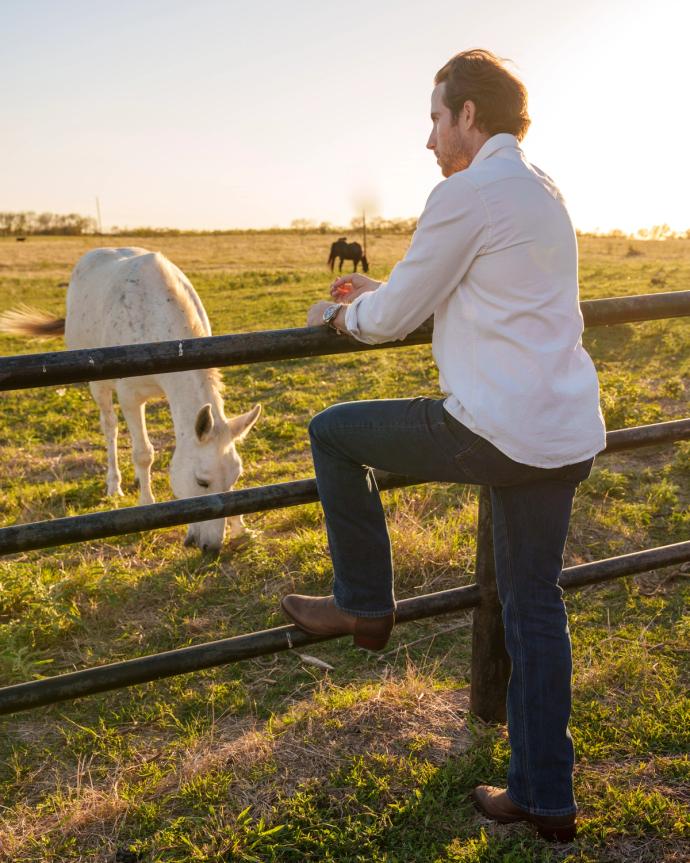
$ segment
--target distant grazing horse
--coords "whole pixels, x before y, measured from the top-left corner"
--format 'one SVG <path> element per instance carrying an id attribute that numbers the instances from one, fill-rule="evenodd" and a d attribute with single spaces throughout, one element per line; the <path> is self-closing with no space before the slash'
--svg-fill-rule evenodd
<path id="1" fill-rule="evenodd" d="M 185 274 L 161 254 L 138 248 L 98 248 L 86 254 L 77 262 L 68 287 L 66 318 L 60 319 L 26 308 L 5 313 L 0 318 L 0 330 L 31 336 L 50 336 L 64 333 L 68 349 L 81 349 L 211 336 L 211 330 L 205 308 Z M 101 426 L 106 439 L 108 455 L 107 494 L 122 495 L 117 455 L 118 423 L 111 396 L 115 390 L 132 438 L 132 454 L 139 487 L 139 504 L 153 504 L 150 471 L 154 456 L 145 425 L 145 402 L 155 396 L 165 395 L 169 403 L 177 442 L 170 466 L 170 481 L 175 496 L 179 498 L 229 491 L 240 475 L 243 465 L 234 445 L 248 434 L 260 414 L 261 406 L 229 419 L 225 417 L 219 370 L 202 369 L 172 373 L 153 373 L 136 377 L 90 382 L 90 390 L 100 410 Z M 196 545 L 204 550 L 219 551 L 225 532 L 225 517 L 189 525 L 185 545 Z M 231 538 L 247 532 L 241 516 L 230 517 Z"/>
<path id="2" fill-rule="evenodd" d="M 357 242 L 348 243 L 345 237 L 341 237 L 331 245 L 330 253 L 328 261 L 331 271 L 333 271 L 336 258 L 339 258 L 339 272 L 342 272 L 343 260 L 352 260 L 354 264 L 353 268 L 353 272 L 357 272 L 357 266 L 361 260 L 363 272 L 368 272 L 369 267 L 366 255 L 363 254 L 361 245 Z"/>

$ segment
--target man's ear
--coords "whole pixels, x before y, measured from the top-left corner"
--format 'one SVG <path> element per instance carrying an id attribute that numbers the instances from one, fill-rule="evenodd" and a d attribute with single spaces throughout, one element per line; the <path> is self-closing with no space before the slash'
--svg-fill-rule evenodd
<path id="1" fill-rule="evenodd" d="M 463 123 L 464 128 L 468 130 L 475 126 L 476 112 L 476 104 L 471 100 L 466 100 L 460 112 L 459 116 Z"/>
<path id="2" fill-rule="evenodd" d="M 231 418 L 228 422 L 233 441 L 240 441 L 244 439 L 256 422 L 261 412 L 261 404 L 256 404 L 251 410 L 243 414 Z"/>

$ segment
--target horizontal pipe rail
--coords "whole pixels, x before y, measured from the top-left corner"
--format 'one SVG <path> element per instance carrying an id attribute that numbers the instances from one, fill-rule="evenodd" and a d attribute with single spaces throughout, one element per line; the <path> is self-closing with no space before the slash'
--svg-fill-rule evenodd
<path id="1" fill-rule="evenodd" d="M 292 624 L 258 632 L 166 652 L 7 687 L 0 689 L 0 715 L 6 715 L 63 701 L 161 679 L 330 640 L 335 636 L 320 637 L 309 635 Z M 690 541 L 633 553 L 564 569 L 561 581 L 562 588 L 570 589 L 685 562 L 690 560 Z M 409 622 L 474 607 L 481 603 L 478 585 L 470 585 L 398 601 L 396 609 L 397 623 Z"/>
<path id="2" fill-rule="evenodd" d="M 178 525 L 311 503 L 319 500 L 314 478 L 141 506 L 137 506 L 0 528 L 0 555 L 57 546 Z M 690 438 L 690 418 L 612 431 L 607 433 L 607 453 Z M 422 480 L 377 472 L 377 484 L 384 490 L 422 483 Z"/>
<path id="3" fill-rule="evenodd" d="M 366 345 L 350 337 L 342 337 L 323 327 L 313 327 L 223 335 L 213 337 L 5 357 L 0 359 L 0 391 L 127 377 L 149 374 L 318 356 L 423 344 L 431 342 L 432 324 L 429 320 L 405 339 L 378 345 Z M 690 290 L 663 293 L 584 301 L 580 305 L 586 326 L 599 326 L 690 315 Z"/>
<path id="4" fill-rule="evenodd" d="M 69 544 L 178 525 L 311 503 L 319 500 L 315 479 L 311 478 L 272 485 L 153 504 L 92 513 L 21 525 L 14 525 L 0 529 L 0 555 Z M 376 472 L 377 484 L 383 490 L 415 484 L 420 480 Z"/>

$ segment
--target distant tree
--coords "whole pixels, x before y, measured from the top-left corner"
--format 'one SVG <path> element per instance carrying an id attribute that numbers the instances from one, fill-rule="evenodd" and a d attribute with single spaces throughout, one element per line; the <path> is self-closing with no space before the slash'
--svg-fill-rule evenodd
<path id="1" fill-rule="evenodd" d="M 48 212 L 44 212 L 39 214 L 36 219 L 37 229 L 33 231 L 34 233 L 47 234 L 53 233 L 53 228 L 55 224 L 56 217 L 55 214 Z"/>
<path id="2" fill-rule="evenodd" d="M 655 225 L 650 228 L 641 228 L 636 232 L 636 236 L 641 239 L 648 240 L 660 240 L 671 239 L 680 236 L 667 224 L 660 225 Z"/>
<path id="3" fill-rule="evenodd" d="M 378 216 L 374 216 L 367 220 L 367 226 L 373 231 L 381 233 L 408 233 L 415 230 L 416 226 L 416 218 L 394 218 L 388 219 Z M 353 220 L 353 228 L 356 220 L 358 222 L 358 227 L 361 228 L 361 219 Z"/>
<path id="4" fill-rule="evenodd" d="M 667 223 L 660 225 L 656 225 L 651 228 L 651 238 L 657 240 L 669 239 L 675 236 L 674 232 Z"/>
<path id="5" fill-rule="evenodd" d="M 303 231 L 303 232 L 316 230 L 317 226 L 316 222 L 314 220 L 303 218 L 296 219 L 293 219 L 290 224 L 290 228 L 293 230 Z"/>

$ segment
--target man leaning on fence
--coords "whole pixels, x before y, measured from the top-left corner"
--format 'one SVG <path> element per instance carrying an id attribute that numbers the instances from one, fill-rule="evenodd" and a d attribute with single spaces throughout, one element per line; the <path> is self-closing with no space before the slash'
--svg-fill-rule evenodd
<path id="1" fill-rule="evenodd" d="M 576 237 L 562 197 L 551 179 L 525 159 L 519 145 L 529 125 L 525 87 L 490 51 L 474 50 L 457 54 L 437 72 L 431 99 L 432 131 L 426 146 L 434 152 L 444 178 L 431 192 L 408 251 L 382 284 L 357 273 L 337 279 L 330 290 L 334 301 L 316 303 L 309 311 L 308 324 L 323 323 L 370 345 L 400 339 L 434 315 L 433 352 L 445 397 L 350 402 L 333 406 L 314 417 L 309 428 L 318 488 L 324 512 L 334 572 L 332 597 L 285 596 L 281 607 L 293 622 L 312 634 L 352 633 L 356 644 L 375 650 L 385 646 L 394 622 L 393 565 L 383 509 L 369 467 L 426 480 L 488 485 L 491 491 L 497 584 L 511 669 L 506 708 L 511 752 L 506 790 L 479 785 L 472 798 L 485 815 L 499 822 L 530 821 L 547 838 L 569 841 L 575 834 L 575 803 L 572 784 L 573 748 L 568 728 L 571 699 L 571 644 L 559 580 L 573 497 L 578 483 L 589 475 L 594 455 L 606 446 L 596 372 L 581 342 L 583 322 L 579 306 Z"/>

